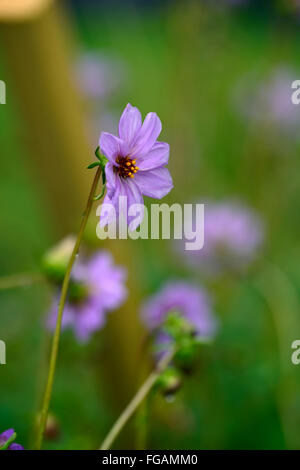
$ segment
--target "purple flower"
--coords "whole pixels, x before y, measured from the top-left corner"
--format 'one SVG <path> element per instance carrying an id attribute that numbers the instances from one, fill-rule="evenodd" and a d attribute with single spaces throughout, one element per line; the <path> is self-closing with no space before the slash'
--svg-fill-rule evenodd
<path id="1" fill-rule="evenodd" d="M 125 76 L 123 64 L 115 58 L 92 52 L 84 53 L 80 56 L 76 65 L 76 74 L 79 86 L 86 96 L 92 99 L 97 99 L 106 97 L 119 88 Z"/>
<path id="2" fill-rule="evenodd" d="M 256 256 L 262 243 L 264 234 L 263 225 L 259 217 L 253 212 L 247 208 L 237 203 L 229 202 L 223 202 L 221 203 L 211 203 L 205 204 L 204 227 L 204 246 L 202 250 L 196 251 L 185 251 L 185 255 L 192 264 L 206 274 L 213 275 L 217 275 L 222 274 L 227 271 L 244 269 Z"/>
<path id="3" fill-rule="evenodd" d="M 261 81 L 256 77 L 249 77 L 244 80 L 244 83 L 240 83 L 237 88 L 235 94 L 235 100 L 240 111 L 246 118 L 250 118 L 260 126 L 264 124 L 264 131 L 270 129 L 272 131 L 272 138 L 283 134 L 298 137 L 298 132 L 300 121 L 300 111 L 299 106 L 293 104 L 291 98 L 293 90 L 291 86 L 293 82 L 298 76 L 296 72 L 286 66 L 281 66 L 274 69 L 269 77 Z"/>
<path id="4" fill-rule="evenodd" d="M 13 430 L 12 428 L 5 431 L 1 434 L 0 435 L 0 449 L 5 446 L 15 433 L 14 428 Z M 19 444 L 13 442 L 9 444 L 10 445 L 6 448 L 9 450 L 24 450 L 24 448 Z M 16 437 L 15 435 L 14 439 Z"/>
<path id="5" fill-rule="evenodd" d="M 62 323 L 62 328 L 73 327 L 78 340 L 83 342 L 88 340 L 93 332 L 102 328 L 105 322 L 107 312 L 118 308 L 124 301 L 127 295 L 127 291 L 124 284 L 126 276 L 125 270 L 114 265 L 111 255 L 107 252 L 97 252 L 91 259 L 84 263 L 80 262 L 75 265 L 72 274 L 72 279 L 69 298 L 64 311 Z M 53 330 L 56 323 L 58 303 L 57 298 L 51 309 L 48 321 L 48 326 Z"/>
<path id="6" fill-rule="evenodd" d="M 172 312 L 176 312 L 184 316 L 187 321 L 195 328 L 195 332 L 199 337 L 208 339 L 213 336 L 216 330 L 217 322 L 212 312 L 211 299 L 205 291 L 196 285 L 182 281 L 174 281 L 166 284 L 162 290 L 148 300 L 144 305 L 142 309 L 142 317 L 147 327 L 152 331 L 157 330 L 159 335 L 159 341 L 167 342 L 166 338 L 159 330 L 168 314 Z"/>
<path id="7" fill-rule="evenodd" d="M 132 217 L 128 213 L 132 204 L 143 204 L 143 195 L 160 199 L 170 192 L 173 186 L 171 175 L 166 167 L 169 157 L 169 147 L 167 143 L 156 141 L 162 129 L 161 122 L 156 113 L 152 112 L 148 113 L 143 123 L 140 111 L 128 103 L 119 121 L 119 137 L 105 132 L 101 133 L 99 144 L 101 151 L 109 161 L 106 165 L 107 191 L 103 204 L 110 204 L 115 210 L 116 215 L 122 213 L 131 224 L 131 229 L 135 230 L 144 218 L 142 213 L 132 221 Z M 110 216 L 102 210 L 99 225 L 104 226 L 110 222 Z M 119 197 L 124 195 L 127 199 L 126 208 L 122 208 L 119 213 Z"/>

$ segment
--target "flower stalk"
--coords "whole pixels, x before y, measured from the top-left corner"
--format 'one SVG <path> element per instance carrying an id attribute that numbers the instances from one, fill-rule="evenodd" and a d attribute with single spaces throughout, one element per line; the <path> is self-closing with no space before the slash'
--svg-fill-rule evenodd
<path id="1" fill-rule="evenodd" d="M 142 385 L 136 394 L 121 414 L 109 432 L 101 445 L 100 450 L 109 450 L 111 446 L 123 428 L 143 401 L 157 381 L 160 376 L 165 370 L 173 359 L 176 352 L 176 348 L 171 348 L 162 358 L 158 363 L 155 369 L 148 377 Z"/>
<path id="2" fill-rule="evenodd" d="M 82 239 L 83 235 L 92 207 L 96 190 L 102 170 L 100 166 L 98 166 L 90 192 L 85 210 L 83 214 L 81 224 L 73 250 L 67 267 L 62 286 L 55 330 L 53 338 L 48 376 L 39 423 L 36 444 L 36 449 L 41 450 L 46 425 L 52 392 L 54 378 L 57 360 L 58 351 L 62 320 L 63 313 L 67 297 L 71 273 Z"/>

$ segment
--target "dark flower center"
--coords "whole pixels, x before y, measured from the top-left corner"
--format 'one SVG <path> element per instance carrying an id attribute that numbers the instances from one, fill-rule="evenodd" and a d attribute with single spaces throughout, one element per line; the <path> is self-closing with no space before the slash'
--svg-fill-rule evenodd
<path id="1" fill-rule="evenodd" d="M 129 178 L 134 178 L 135 172 L 136 174 L 139 168 L 135 165 L 136 162 L 137 161 L 128 157 L 124 157 L 118 156 L 116 159 L 116 164 L 117 162 L 119 166 L 114 168 L 116 169 L 115 170 L 119 175 L 120 176 L 124 178 L 131 177 Z"/>

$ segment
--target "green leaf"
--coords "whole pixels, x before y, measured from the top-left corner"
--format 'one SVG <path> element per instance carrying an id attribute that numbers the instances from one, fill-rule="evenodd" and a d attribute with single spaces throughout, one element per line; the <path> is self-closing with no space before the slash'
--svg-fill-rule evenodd
<path id="1" fill-rule="evenodd" d="M 100 162 L 96 161 L 98 162 L 93 162 L 87 166 L 87 169 L 91 169 L 97 166 L 102 166 L 101 163 L 102 162 Z"/>
<path id="2" fill-rule="evenodd" d="M 95 151 L 95 155 L 98 160 L 101 161 L 101 158 L 100 147 L 98 146 Z"/>
<path id="3" fill-rule="evenodd" d="M 103 196 L 105 192 L 106 186 L 104 185 L 100 194 L 94 197 L 94 201 L 100 200 Z"/>
<path id="4" fill-rule="evenodd" d="M 100 147 L 97 147 L 96 152 L 95 150 L 95 155 L 97 159 L 98 159 L 101 164 L 102 169 L 104 170 L 105 167 L 107 162 L 108 162 L 108 160 L 105 156 L 100 153 Z"/>

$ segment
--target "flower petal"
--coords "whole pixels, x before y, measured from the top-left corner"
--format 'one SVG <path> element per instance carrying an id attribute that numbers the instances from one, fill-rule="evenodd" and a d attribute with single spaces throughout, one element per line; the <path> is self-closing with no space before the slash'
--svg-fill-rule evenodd
<path id="1" fill-rule="evenodd" d="M 135 157 L 147 154 L 153 146 L 160 133 L 162 129 L 161 122 L 156 113 L 150 111 L 147 115 L 140 130 L 138 132 L 132 142 L 130 153 L 130 155 Z"/>
<path id="2" fill-rule="evenodd" d="M 120 138 L 127 142 L 129 145 L 135 137 L 137 133 L 140 129 L 142 125 L 142 119 L 141 114 L 137 107 L 133 107 L 129 102 L 123 112 L 119 122 L 119 134 Z"/>
<path id="3" fill-rule="evenodd" d="M 172 177 L 166 167 L 162 167 L 153 170 L 142 172 L 138 172 L 135 176 L 135 182 L 139 187 L 142 194 L 150 197 L 159 199 L 163 197 L 170 192 L 173 187 Z"/>
<path id="4" fill-rule="evenodd" d="M 104 227 L 108 225 L 114 221 L 117 215 L 117 203 L 114 203 L 114 200 L 118 201 L 117 200 L 116 194 L 118 190 L 114 192 L 114 196 L 111 200 L 108 194 L 106 194 L 106 195 L 101 206 L 100 221 L 100 227 Z"/>
<path id="5" fill-rule="evenodd" d="M 75 316 L 74 325 L 75 333 L 77 338 L 80 342 L 84 342 L 88 341 L 93 332 L 102 328 L 105 322 L 106 318 L 104 310 L 99 308 L 99 306 L 96 310 L 92 304 L 84 305 L 76 317 Z"/>
<path id="6" fill-rule="evenodd" d="M 129 150 L 127 143 L 115 136 L 109 133 L 102 132 L 100 136 L 99 145 L 102 153 L 107 157 L 110 162 L 114 164 L 117 156 L 125 156 L 128 154 Z"/>
<path id="7" fill-rule="evenodd" d="M 15 443 L 13 443 L 9 445 L 8 450 L 24 450 L 24 447 L 19 444 Z"/>
<path id="8" fill-rule="evenodd" d="M 142 194 L 139 187 L 134 180 L 128 178 L 124 180 L 124 185 L 126 189 L 127 199 L 127 222 L 130 226 L 131 230 L 135 230 L 139 226 L 143 219 L 144 215 L 144 210 L 143 199 Z M 140 204 L 142 209 L 137 217 L 129 216 L 130 207 L 135 204 Z"/>
<path id="9" fill-rule="evenodd" d="M 11 428 L 5 431 L 1 434 L 0 433 L 0 438 L 4 443 L 9 440 L 14 433 L 15 432 L 13 428 Z"/>
<path id="10" fill-rule="evenodd" d="M 169 159 L 169 144 L 162 142 L 156 142 L 148 153 L 142 157 L 137 158 L 137 164 L 141 172 L 142 171 L 151 170 L 155 168 L 163 166 L 167 164 Z"/>
<path id="11" fill-rule="evenodd" d="M 114 169 L 114 165 L 110 162 L 108 162 L 105 167 L 106 182 L 107 194 L 110 199 L 113 198 L 117 185 L 117 173 Z"/>
<path id="12" fill-rule="evenodd" d="M 107 193 L 104 199 L 100 216 L 100 226 L 104 227 L 114 221 L 116 217 L 123 216 L 127 218 L 127 222 L 129 225 L 132 221 L 137 219 L 137 222 L 130 227 L 134 231 L 138 226 L 143 218 L 143 211 L 141 211 L 141 216 L 138 218 L 127 215 L 132 204 L 141 204 L 143 207 L 143 197 L 140 189 L 136 182 L 129 178 L 117 178 L 116 180 L 117 184 L 112 198 L 111 199 Z"/>

